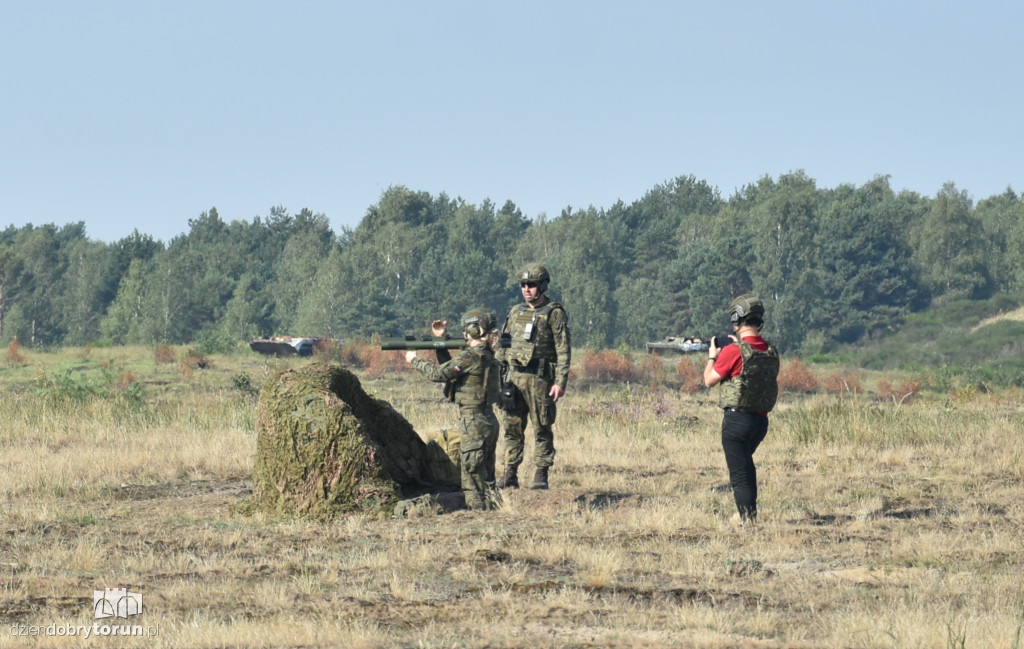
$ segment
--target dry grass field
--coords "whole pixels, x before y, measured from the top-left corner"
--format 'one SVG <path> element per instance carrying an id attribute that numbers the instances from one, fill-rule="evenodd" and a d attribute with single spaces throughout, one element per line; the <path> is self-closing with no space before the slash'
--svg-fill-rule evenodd
<path id="1" fill-rule="evenodd" d="M 618 384 L 571 385 L 556 422 L 558 456 L 550 491 L 507 490 L 503 511 L 378 520 L 353 515 L 327 523 L 271 519 L 246 507 L 256 439 L 252 390 L 274 369 L 310 362 L 245 355 L 215 358 L 202 369 L 138 347 L 22 354 L 0 361 L 0 614 L 0 647 L 400 647 L 404 648 L 737 647 L 1020 648 L 1024 623 L 1024 471 L 1021 393 L 919 394 L 913 400 L 877 399 L 870 392 L 783 395 L 758 458 L 762 517 L 756 528 L 730 526 L 733 507 L 718 439 L 719 415 L 711 393 Z M 455 411 L 432 385 L 409 373 L 363 378 L 364 389 L 390 402 L 422 432 L 454 424 Z M 144 613 L 126 618 L 93 619 L 93 590 L 121 587 L 143 596 Z M 94 390 L 83 376 L 104 375 L 111 391 Z M 879 377 L 862 376 L 866 389 Z"/>

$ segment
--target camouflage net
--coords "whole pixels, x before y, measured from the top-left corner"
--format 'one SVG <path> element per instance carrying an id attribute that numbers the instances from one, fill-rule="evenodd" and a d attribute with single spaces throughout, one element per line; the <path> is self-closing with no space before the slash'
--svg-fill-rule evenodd
<path id="1" fill-rule="evenodd" d="M 338 514 L 362 512 L 378 516 L 391 516 L 404 490 L 419 492 L 429 486 L 450 486 L 449 474 L 433 475 L 432 470 L 440 467 L 435 451 L 428 454 L 427 446 L 404 417 L 387 402 L 367 395 L 356 376 L 341 367 L 332 365 L 313 365 L 306 368 L 287 370 L 270 377 L 261 390 L 257 411 L 257 452 L 254 469 L 254 499 L 261 510 L 276 514 L 326 519 Z"/>
<path id="2" fill-rule="evenodd" d="M 440 430 L 428 435 L 429 439 L 426 445 L 425 453 L 426 471 L 432 483 L 441 486 L 448 485 L 457 487 L 461 485 L 460 446 L 461 434 L 457 428 L 449 430 Z"/>

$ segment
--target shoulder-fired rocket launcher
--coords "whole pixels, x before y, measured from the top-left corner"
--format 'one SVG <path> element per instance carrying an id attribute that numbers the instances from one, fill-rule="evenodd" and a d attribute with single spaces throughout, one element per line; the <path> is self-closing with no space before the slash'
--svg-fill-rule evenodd
<path id="1" fill-rule="evenodd" d="M 461 337 L 457 338 L 446 335 L 442 337 L 437 337 L 426 335 L 410 335 L 401 337 L 381 338 L 380 345 L 380 350 L 417 350 L 444 349 L 464 349 L 467 345 L 466 340 Z M 501 346 L 507 349 L 511 344 L 511 338 L 506 335 L 499 339 Z"/>

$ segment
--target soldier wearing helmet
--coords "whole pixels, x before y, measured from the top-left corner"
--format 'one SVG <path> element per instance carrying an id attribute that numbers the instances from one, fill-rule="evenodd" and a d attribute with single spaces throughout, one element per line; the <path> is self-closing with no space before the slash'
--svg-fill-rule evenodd
<path id="1" fill-rule="evenodd" d="M 495 359 L 494 350 L 498 345 L 496 317 L 486 309 L 479 308 L 468 311 L 462 318 L 463 334 L 468 344 L 453 359 L 447 349 L 436 349 L 438 364 L 419 358 L 415 351 L 406 351 L 406 360 L 431 381 L 445 383 L 445 394 L 459 406 L 461 431 L 460 453 L 461 485 L 468 508 L 474 510 L 496 509 L 500 503 L 495 481 L 496 448 L 500 426 L 492 409 L 500 393 L 500 367 Z M 432 325 L 432 333 L 438 337 L 445 336 L 447 321 L 435 320 Z"/>
<path id="2" fill-rule="evenodd" d="M 744 294 L 730 301 L 728 312 L 734 333 L 728 337 L 734 342 L 720 348 L 714 339 L 710 342 L 708 362 L 704 371 L 704 381 L 709 388 L 719 385 L 720 403 L 723 410 L 723 419 L 721 431 L 722 443 L 737 511 L 732 520 L 740 524 L 751 524 L 757 521 L 757 479 L 753 455 L 766 436 L 768 428 L 768 413 L 774 406 L 778 396 L 779 355 L 776 348 L 759 335 L 764 323 L 765 309 L 759 298 L 751 294 Z"/>
<path id="3" fill-rule="evenodd" d="M 502 328 L 502 335 L 511 337 L 510 348 L 500 350 L 499 355 L 508 365 L 507 386 L 513 386 L 518 395 L 503 413 L 506 469 L 498 487 L 519 488 L 518 469 L 524 459 L 525 431 L 528 419 L 532 420 L 534 433 L 534 455 L 535 473 L 531 485 L 532 489 L 548 489 L 549 469 L 554 464 L 555 452 L 552 427 L 556 417 L 556 402 L 565 394 L 571 358 L 568 317 L 561 303 L 550 301 L 546 294 L 550 281 L 548 270 L 539 263 L 528 263 L 515 276 L 524 301 L 512 308 Z"/>

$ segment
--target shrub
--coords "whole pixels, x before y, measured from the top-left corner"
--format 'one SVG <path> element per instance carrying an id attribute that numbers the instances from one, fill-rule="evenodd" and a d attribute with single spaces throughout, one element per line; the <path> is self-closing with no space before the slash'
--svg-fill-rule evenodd
<path id="1" fill-rule="evenodd" d="M 179 367 L 182 374 L 187 377 L 191 378 L 193 374 L 194 369 L 207 369 L 211 364 L 200 352 L 193 348 L 183 353 Z"/>
<path id="2" fill-rule="evenodd" d="M 366 367 L 368 356 L 368 344 L 373 344 L 361 339 L 346 339 L 341 347 L 339 351 L 339 361 L 344 365 L 362 369 Z"/>
<path id="3" fill-rule="evenodd" d="M 894 396 L 895 390 L 892 384 L 887 379 L 879 379 L 877 382 L 877 392 L 879 399 L 884 401 L 895 400 Z"/>
<path id="4" fill-rule="evenodd" d="M 232 377 L 232 382 L 235 389 L 244 393 L 248 397 L 255 398 L 259 395 L 260 388 L 254 385 L 250 375 L 246 372 L 242 372 Z"/>
<path id="5" fill-rule="evenodd" d="M 195 347 L 201 355 L 206 356 L 212 354 L 230 354 L 237 350 L 238 346 L 238 341 L 228 334 L 221 331 L 207 331 L 200 335 Z"/>
<path id="6" fill-rule="evenodd" d="M 829 375 L 825 379 L 824 388 L 826 392 L 834 394 L 840 394 L 846 392 L 853 394 L 860 394 L 863 390 L 858 376 L 850 372 L 844 372 Z"/>
<path id="7" fill-rule="evenodd" d="M 7 351 L 7 355 L 9 362 L 13 365 L 22 365 L 26 364 L 26 360 L 21 351 L 17 336 L 13 336 L 9 344 Z"/>
<path id="8" fill-rule="evenodd" d="M 905 381 L 900 384 L 897 394 L 901 395 L 901 401 L 908 402 L 914 398 L 918 393 L 919 395 L 923 383 L 919 380 L 914 379 Z"/>
<path id="9" fill-rule="evenodd" d="M 808 366 L 798 358 L 784 363 L 779 372 L 778 381 L 780 392 L 801 393 L 807 394 L 817 392 L 820 388 L 820 383 Z"/>
<path id="10" fill-rule="evenodd" d="M 375 336 L 369 339 L 348 338 L 340 345 L 335 341 L 328 340 L 322 341 L 314 348 L 314 355 L 325 362 L 335 362 L 349 368 L 365 370 L 368 376 L 378 378 L 386 374 L 409 372 L 412 368 L 404 359 L 404 351 L 381 350 L 379 337 Z"/>
<path id="11" fill-rule="evenodd" d="M 174 350 L 170 347 L 165 345 L 159 345 L 154 350 L 154 357 L 157 364 L 171 364 L 175 362 L 176 358 Z"/>
<path id="12" fill-rule="evenodd" d="M 581 366 L 581 373 L 583 378 L 599 382 L 623 382 L 634 381 L 639 377 L 639 373 L 629 358 L 615 350 L 607 350 L 597 351 L 587 348 Z"/>
<path id="13" fill-rule="evenodd" d="M 368 341 L 364 339 L 350 340 L 345 341 L 338 353 L 338 360 L 344 365 L 354 368 L 364 369 L 368 377 L 379 378 L 387 374 L 408 372 L 412 370 L 411 365 L 404 360 L 405 351 L 380 350 L 380 337 L 374 335 Z M 430 360 L 435 360 L 432 353 Z"/>
<path id="14" fill-rule="evenodd" d="M 901 383 L 898 387 L 894 387 L 888 380 L 881 379 L 877 382 L 878 390 L 878 396 L 881 400 L 888 401 L 892 401 L 897 404 L 910 403 L 920 391 L 922 384 L 921 380 L 908 380 Z"/>
<path id="15" fill-rule="evenodd" d="M 137 380 L 134 374 L 131 370 L 125 368 L 120 370 L 117 377 L 117 386 L 119 390 L 128 390 L 132 385 L 137 383 Z"/>
<path id="16" fill-rule="evenodd" d="M 339 345 L 337 340 L 329 338 L 321 338 L 314 343 L 313 352 L 313 356 L 320 361 L 327 363 L 352 364 L 350 363 L 345 363 L 343 352 L 348 346 L 347 340 L 344 345 Z"/>
<path id="17" fill-rule="evenodd" d="M 664 364 L 660 356 L 656 354 L 647 354 L 640 366 L 640 372 L 647 385 L 652 388 L 656 388 L 664 383 L 665 375 L 665 371 Z"/>
<path id="18" fill-rule="evenodd" d="M 100 364 L 99 372 L 84 372 L 68 369 L 38 378 L 36 384 L 36 393 L 44 396 L 53 403 L 70 402 L 80 403 L 93 399 L 114 401 L 134 409 L 140 408 L 144 401 L 144 390 L 130 370 L 119 368 L 111 361 Z"/>
<path id="19" fill-rule="evenodd" d="M 405 351 L 386 351 L 373 346 L 367 346 L 362 355 L 365 370 L 368 376 L 378 378 L 386 374 L 405 372 L 411 369 L 411 365 L 404 360 Z M 430 360 L 435 360 L 434 358 L 426 357 Z"/>
<path id="20" fill-rule="evenodd" d="M 70 369 L 37 378 L 36 391 L 56 403 L 66 401 L 83 402 L 94 396 L 104 397 L 108 392 L 101 378 L 72 372 Z"/>
<path id="21" fill-rule="evenodd" d="M 703 360 L 700 364 L 694 362 L 693 357 L 689 356 L 684 356 L 676 366 L 675 373 L 681 384 L 680 389 L 683 393 L 690 394 L 694 394 L 700 391 L 704 387 L 702 367 L 706 360 Z M 699 358 L 704 359 L 704 355 L 698 355 Z"/>

